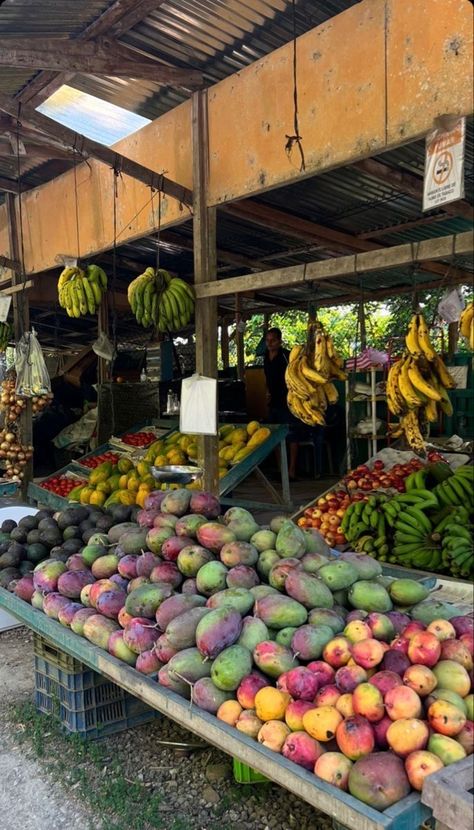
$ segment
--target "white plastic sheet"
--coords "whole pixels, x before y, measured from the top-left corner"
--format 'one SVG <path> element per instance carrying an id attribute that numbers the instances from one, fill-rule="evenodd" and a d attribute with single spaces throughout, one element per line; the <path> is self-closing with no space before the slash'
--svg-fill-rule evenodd
<path id="1" fill-rule="evenodd" d="M 217 435 L 217 380 L 195 374 L 183 380 L 181 386 L 180 417 L 180 432 L 194 434 Z"/>
<path id="2" fill-rule="evenodd" d="M 464 303 L 461 298 L 458 290 L 454 289 L 446 293 L 438 305 L 438 312 L 444 321 L 448 323 L 458 322 L 464 307 Z"/>

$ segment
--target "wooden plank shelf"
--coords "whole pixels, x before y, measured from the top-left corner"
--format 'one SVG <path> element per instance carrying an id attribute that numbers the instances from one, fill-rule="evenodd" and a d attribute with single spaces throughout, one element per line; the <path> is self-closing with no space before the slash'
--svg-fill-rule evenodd
<path id="1" fill-rule="evenodd" d="M 318 810 L 332 817 L 337 824 L 352 830 L 416 830 L 431 814 L 431 809 L 422 803 L 418 793 L 412 793 L 383 812 L 371 808 L 349 794 L 338 790 L 297 765 L 270 750 L 170 691 L 166 690 L 150 678 L 141 674 L 83 639 L 4 589 L 0 589 L 0 605 L 31 629 L 45 637 L 63 650 L 214 746 L 260 772 L 272 781 L 292 792 Z"/>
<path id="2" fill-rule="evenodd" d="M 472 755 L 456 763 L 444 768 L 428 777 L 424 784 L 422 794 L 422 802 L 432 810 L 435 821 L 435 830 L 472 830 L 473 822 L 473 797 L 472 790 L 474 786 L 474 756 Z"/>

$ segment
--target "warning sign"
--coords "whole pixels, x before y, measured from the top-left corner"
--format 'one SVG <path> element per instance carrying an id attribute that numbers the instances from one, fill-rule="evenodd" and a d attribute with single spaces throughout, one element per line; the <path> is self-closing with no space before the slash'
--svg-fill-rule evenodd
<path id="1" fill-rule="evenodd" d="M 465 135 L 465 119 L 461 118 L 452 130 L 446 131 L 438 129 L 431 133 L 426 140 L 425 171 L 424 178 L 423 211 L 429 210 L 464 197 L 464 157 Z"/>

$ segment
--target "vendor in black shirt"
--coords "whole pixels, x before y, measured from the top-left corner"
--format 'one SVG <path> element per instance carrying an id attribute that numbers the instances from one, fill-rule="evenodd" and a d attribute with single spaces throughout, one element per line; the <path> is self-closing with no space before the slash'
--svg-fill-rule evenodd
<path id="1" fill-rule="evenodd" d="M 264 370 L 267 388 L 268 412 L 269 422 L 277 424 L 288 424 L 290 429 L 288 438 L 289 442 L 289 464 L 288 471 L 290 479 L 294 479 L 296 475 L 296 467 L 298 451 L 298 433 L 299 423 L 289 410 L 287 403 L 287 388 L 285 378 L 285 374 L 289 359 L 289 350 L 282 348 L 282 334 L 279 328 L 274 327 L 268 330 L 265 337 L 266 345 L 264 360 Z"/>

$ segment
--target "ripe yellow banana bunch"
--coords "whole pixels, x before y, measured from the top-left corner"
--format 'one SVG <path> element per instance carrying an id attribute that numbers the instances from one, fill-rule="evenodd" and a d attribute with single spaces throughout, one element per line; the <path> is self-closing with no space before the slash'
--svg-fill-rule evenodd
<path id="1" fill-rule="evenodd" d="M 471 351 L 474 351 L 474 300 L 466 306 L 461 315 L 460 322 L 460 333 L 465 337 Z"/>
<path id="2" fill-rule="evenodd" d="M 416 453 L 424 452 L 424 443 L 422 434 L 423 424 L 437 422 L 439 415 L 438 409 L 446 415 L 452 415 L 453 409 L 447 390 L 454 388 L 455 384 L 442 359 L 436 352 L 431 343 L 425 320 L 421 314 L 415 314 L 411 319 L 405 340 L 406 350 L 402 357 L 390 369 L 387 380 L 387 400 L 389 409 L 392 414 L 400 416 L 399 430 L 404 433 L 409 445 Z"/>
<path id="3" fill-rule="evenodd" d="M 70 266 L 63 269 L 58 281 L 58 294 L 60 307 L 65 308 L 69 317 L 79 318 L 81 316 L 89 314 L 95 314 L 107 289 L 107 275 L 101 267 L 91 264 L 84 270 L 76 266 Z"/>
<path id="4" fill-rule="evenodd" d="M 166 270 L 148 267 L 145 271 L 130 283 L 128 289 L 128 300 L 138 323 L 146 328 L 152 325 L 161 332 L 177 331 L 184 328 L 190 321 L 194 312 L 194 289 L 180 278 L 171 276 Z"/>
<path id="5" fill-rule="evenodd" d="M 291 350 L 285 376 L 288 392 L 287 398 L 288 406 L 293 415 L 309 426 L 324 425 L 325 421 L 324 414 L 328 404 L 336 403 L 338 399 L 338 393 L 331 379 L 345 379 L 346 375 L 341 369 L 342 361 L 336 354 L 332 340 L 324 331 L 320 323 L 310 323 L 308 327 L 308 335 L 306 344 L 296 346 Z"/>

